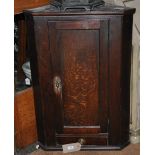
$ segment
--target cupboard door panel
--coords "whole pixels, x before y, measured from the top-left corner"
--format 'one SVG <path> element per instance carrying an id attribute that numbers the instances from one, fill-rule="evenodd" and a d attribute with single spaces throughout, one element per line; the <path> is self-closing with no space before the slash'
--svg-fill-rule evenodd
<path id="1" fill-rule="evenodd" d="M 59 22 L 52 22 L 48 21 L 49 35 L 49 44 L 51 56 L 52 74 L 52 79 L 57 79 L 60 86 L 58 89 L 55 85 L 55 80 L 53 83 L 53 92 L 55 95 L 54 103 L 56 108 L 56 114 L 58 122 L 56 122 L 56 131 L 58 134 L 79 133 L 85 134 L 96 133 L 102 133 L 107 132 L 107 124 L 108 120 L 107 115 L 107 98 L 104 98 L 104 89 L 106 88 L 105 81 L 101 80 L 107 74 L 103 69 L 105 68 L 103 60 L 107 60 L 106 55 L 108 44 L 108 36 L 105 32 L 108 28 L 108 21 L 101 22 L 102 27 L 100 27 L 100 21 L 79 21 L 71 22 L 67 21 Z M 105 34 L 100 35 L 101 32 Z M 99 58 L 103 56 L 106 58 Z M 100 37 L 106 37 L 103 39 Z M 105 77 L 104 80 L 108 80 Z M 98 67 L 101 65 L 102 68 Z"/>

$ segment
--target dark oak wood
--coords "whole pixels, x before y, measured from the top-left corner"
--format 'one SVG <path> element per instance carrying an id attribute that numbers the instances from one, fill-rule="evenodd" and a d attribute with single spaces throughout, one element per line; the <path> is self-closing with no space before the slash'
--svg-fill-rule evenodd
<path id="1" fill-rule="evenodd" d="M 122 39 L 122 64 L 121 69 L 122 73 L 121 80 L 122 89 L 121 96 L 122 94 L 121 103 L 121 121 L 122 127 L 120 133 L 121 131 L 121 144 L 129 139 L 129 129 L 128 131 L 126 127 L 129 126 L 130 122 L 130 104 L 127 103 L 130 103 L 130 79 L 131 61 L 131 57 L 132 45 L 131 47 L 132 39 L 132 25 L 133 19 L 132 15 L 128 16 L 124 16 L 123 19 L 123 31 L 122 29 L 123 34 Z M 123 118 L 125 119 L 122 119 Z"/>
<path id="2" fill-rule="evenodd" d="M 129 143 L 129 124 L 130 90 L 130 67 L 131 51 L 132 29 L 132 17 L 135 9 L 125 8 L 116 10 L 114 6 L 101 10 L 77 12 L 53 11 L 49 5 L 35 10 L 30 10 L 25 12 L 28 32 L 28 47 L 31 57 L 32 77 L 33 81 L 38 131 L 38 140 L 45 149 L 48 148 L 54 150 L 60 149 L 61 144 L 76 142 L 81 138 L 85 139 L 84 149 L 91 149 L 91 145 L 95 150 L 108 148 L 115 149 L 121 148 Z"/>
<path id="3" fill-rule="evenodd" d="M 121 113 L 120 109 L 121 103 L 121 83 L 121 62 L 122 54 L 121 56 L 122 50 L 121 48 L 122 44 L 122 21 L 122 17 L 114 17 L 110 22 L 110 27 L 109 40 L 110 38 L 109 47 L 109 89 L 109 120 L 110 124 L 109 125 L 109 132 L 111 133 L 109 136 L 109 143 L 113 145 L 120 143 L 120 139 L 121 121 Z"/>
<path id="4" fill-rule="evenodd" d="M 128 145 L 129 145 L 129 142 L 126 143 L 122 145 L 113 146 L 111 145 L 82 145 L 81 147 L 81 151 L 106 151 L 113 150 L 111 151 L 117 150 L 117 151 L 122 149 Z M 47 151 L 52 151 L 50 150 L 55 151 L 62 151 L 62 145 L 50 146 L 46 146 L 44 145 L 40 142 L 37 143 L 42 147 L 40 148 L 42 148 Z"/>
<path id="5" fill-rule="evenodd" d="M 103 145 L 101 146 L 106 145 L 107 145 L 107 137 L 104 135 L 100 136 L 102 135 L 95 134 L 85 135 L 87 134 L 79 135 L 72 135 L 74 136 L 66 135 L 67 134 L 64 135 L 56 136 L 58 144 L 62 145 L 65 144 L 74 143 L 78 142 L 81 137 L 85 139 L 85 141 L 84 145 L 95 145 L 93 144 L 98 145 Z"/>

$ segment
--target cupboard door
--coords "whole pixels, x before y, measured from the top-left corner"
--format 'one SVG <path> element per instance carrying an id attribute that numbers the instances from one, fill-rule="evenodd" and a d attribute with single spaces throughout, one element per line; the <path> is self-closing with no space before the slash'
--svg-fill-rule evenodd
<path id="1" fill-rule="evenodd" d="M 51 79 L 52 83 L 52 93 L 54 94 L 53 103 L 55 107 L 55 111 L 56 121 L 55 120 L 56 135 L 58 143 L 64 143 L 75 142 L 81 137 L 85 137 L 87 144 L 101 144 L 106 143 L 105 139 L 107 138 L 108 132 L 108 87 L 108 21 L 89 20 L 85 21 L 48 21 L 49 37 L 49 45 L 51 57 L 52 75 Z"/>

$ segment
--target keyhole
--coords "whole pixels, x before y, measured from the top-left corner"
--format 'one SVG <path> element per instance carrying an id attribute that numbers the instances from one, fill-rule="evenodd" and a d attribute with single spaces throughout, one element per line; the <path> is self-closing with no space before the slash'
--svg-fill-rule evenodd
<path id="1" fill-rule="evenodd" d="M 58 89 L 60 84 L 58 83 L 60 82 L 56 82 L 56 86 Z"/>
<path id="2" fill-rule="evenodd" d="M 54 90 L 56 94 L 60 94 L 61 92 L 61 86 L 62 88 L 61 84 L 61 80 L 60 77 L 56 76 L 55 76 L 53 80 L 54 84 Z"/>

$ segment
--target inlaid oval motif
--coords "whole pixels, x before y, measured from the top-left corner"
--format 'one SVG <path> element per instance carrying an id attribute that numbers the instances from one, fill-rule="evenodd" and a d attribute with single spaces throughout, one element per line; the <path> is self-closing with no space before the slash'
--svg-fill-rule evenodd
<path id="1" fill-rule="evenodd" d="M 57 95 L 61 94 L 62 87 L 61 80 L 59 76 L 55 76 L 53 80 L 54 91 Z"/>

